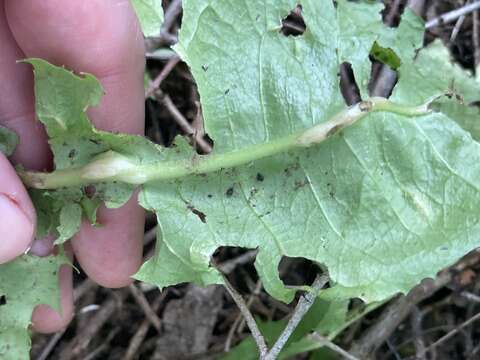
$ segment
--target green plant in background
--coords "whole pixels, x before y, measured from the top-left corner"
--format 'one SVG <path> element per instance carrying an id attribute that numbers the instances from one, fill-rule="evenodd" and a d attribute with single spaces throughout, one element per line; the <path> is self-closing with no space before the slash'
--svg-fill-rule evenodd
<path id="1" fill-rule="evenodd" d="M 92 75 L 79 76 L 39 59 L 29 59 L 35 71 L 36 114 L 47 130 L 55 159 L 55 172 L 49 174 L 18 171 L 31 191 L 38 215 L 38 236 L 54 233 L 60 245 L 78 231 L 82 216 L 95 223 L 95 210 L 103 200 L 108 207 L 119 207 L 128 200 L 136 186 L 140 186 L 140 205 L 157 213 L 159 231 L 155 256 L 140 269 L 135 278 L 163 287 L 188 281 L 203 285 L 223 282 L 221 275 L 209 264 L 213 252 L 222 245 L 259 249 L 255 266 L 265 288 L 271 295 L 288 303 L 295 294 L 278 279 L 278 264 L 283 256 L 307 258 L 327 268 L 331 286 L 320 294 L 336 311 L 337 330 L 347 323 L 346 307 L 350 298 L 360 298 L 367 303 L 382 301 L 399 292 L 406 292 L 426 277 L 431 277 L 480 244 L 480 180 L 479 109 L 468 105 L 479 100 L 479 82 L 450 61 L 447 50 L 439 42 L 422 49 L 423 22 L 407 10 L 398 29 L 386 28 L 380 17 L 381 5 L 362 2 L 303 0 L 301 11 L 307 27 L 302 36 L 286 36 L 281 33 L 282 20 L 298 3 L 288 0 L 242 2 L 222 0 L 184 0 L 183 25 L 175 49 L 191 69 L 199 89 L 206 131 L 216 142 L 212 155 L 200 156 L 180 138 L 174 148 L 164 149 L 139 136 L 109 134 L 93 128 L 84 111 L 101 100 L 102 88 Z M 0 281 L 0 294 L 6 297 L 8 307 L 0 306 L 0 358 L 28 358 L 28 315 L 37 303 L 56 304 L 59 289 L 44 291 L 57 285 L 54 272 L 41 270 L 34 274 L 16 269 L 34 264 L 37 269 L 51 269 L 64 261 L 57 258 L 36 259 L 27 255 L 12 263 L 0 266 L 0 280 L 16 271 L 16 287 Z M 367 90 L 371 69 L 370 55 L 395 67 L 400 77 L 390 99 L 370 98 Z M 340 91 L 338 73 L 341 63 L 351 64 L 363 101 L 347 109 Z M 151 15 L 148 6 L 160 7 L 155 2 L 139 1 L 134 5 L 148 34 L 158 27 L 159 14 Z M 10 133 L 0 128 L 1 151 L 10 151 L 15 140 Z M 95 197 L 85 195 L 86 185 L 95 185 Z M 296 340 L 312 329 L 321 331 L 321 318 Z M 41 277 L 32 288 L 32 276 Z"/>

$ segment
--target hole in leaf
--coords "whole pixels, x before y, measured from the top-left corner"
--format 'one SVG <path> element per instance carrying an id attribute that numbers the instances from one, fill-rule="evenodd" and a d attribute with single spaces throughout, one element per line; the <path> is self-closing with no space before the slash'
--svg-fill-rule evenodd
<path id="1" fill-rule="evenodd" d="M 89 185 L 85 187 L 84 188 L 84 193 L 87 198 L 91 199 L 95 197 L 96 193 L 96 187 L 93 185 Z"/>
<path id="2" fill-rule="evenodd" d="M 402 14 L 403 14 L 408 1 L 406 0 L 397 0 L 395 1 L 384 1 L 385 7 L 383 11 L 381 12 L 383 21 L 387 26 L 392 27 L 398 27 L 399 23 L 400 23 Z"/>
<path id="3" fill-rule="evenodd" d="M 359 103 L 361 100 L 360 92 L 353 73 L 352 67 L 350 63 L 345 62 L 340 65 L 340 70 L 339 74 L 340 78 L 340 86 L 341 92 L 347 105 L 350 106 Z"/>
<path id="4" fill-rule="evenodd" d="M 378 96 L 387 98 L 390 97 L 398 80 L 398 75 L 397 70 L 401 65 L 401 60 L 393 50 L 389 48 L 385 48 L 381 46 L 375 41 L 370 52 L 370 60 L 372 63 L 372 70 L 369 85 L 369 92 L 371 96 Z"/>
<path id="5" fill-rule="evenodd" d="M 202 144 L 198 144 L 200 143 L 194 141 L 194 143 L 197 154 L 202 155 L 206 155 L 210 153 L 213 149 L 214 145 L 214 141 L 210 137 L 208 134 L 204 134 L 202 138 L 203 139 Z"/>
<path id="6" fill-rule="evenodd" d="M 284 256 L 280 262 L 279 266 L 278 266 L 280 278 L 286 286 L 294 286 L 311 285 L 315 279 L 316 275 L 322 272 L 319 266 L 313 262 L 309 260 L 304 258 L 300 258 L 288 257 Z"/>
<path id="7" fill-rule="evenodd" d="M 303 35 L 306 29 L 306 25 L 303 18 L 302 13 L 302 7 L 299 3 L 290 13 L 289 15 L 282 20 L 282 24 L 281 33 L 286 36 L 298 36 Z"/>
<path id="8" fill-rule="evenodd" d="M 3 295 L 4 296 L 0 296 L 0 306 L 6 305 L 7 303 L 6 297 Z"/>

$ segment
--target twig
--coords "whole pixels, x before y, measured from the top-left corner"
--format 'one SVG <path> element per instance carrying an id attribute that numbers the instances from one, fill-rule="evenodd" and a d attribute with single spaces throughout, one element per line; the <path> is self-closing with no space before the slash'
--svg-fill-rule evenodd
<path id="1" fill-rule="evenodd" d="M 165 12 L 164 19 L 164 21 L 162 25 L 162 31 L 168 32 L 171 28 L 182 10 L 182 0 L 173 0 L 169 5 Z"/>
<path id="2" fill-rule="evenodd" d="M 227 338 L 225 342 L 224 351 L 226 353 L 230 351 L 232 341 L 236 330 L 243 331 L 243 326 L 245 325 L 245 321 L 241 313 L 239 313 L 229 331 Z M 255 288 L 252 294 L 249 295 L 246 304 L 246 305 L 249 310 L 256 296 L 258 296 L 262 288 L 262 284 L 260 280 L 258 280 Z"/>
<path id="3" fill-rule="evenodd" d="M 422 325 L 423 315 L 417 306 L 413 306 L 411 317 L 411 322 L 412 334 L 414 339 L 414 343 L 417 355 L 416 356 L 416 360 L 423 360 L 426 358 L 420 353 L 423 353 L 425 349 L 425 345 L 422 336 Z"/>
<path id="4" fill-rule="evenodd" d="M 425 0 L 409 0 L 407 4 L 408 7 L 416 14 L 421 17 L 423 15 L 425 6 Z"/>
<path id="5" fill-rule="evenodd" d="M 405 1 L 406 0 L 394 0 L 393 4 L 391 6 L 390 10 L 387 15 L 386 13 L 385 19 L 385 23 L 389 26 L 393 26 L 395 22 L 395 19 L 400 13 L 402 5 L 404 5 Z"/>
<path id="6" fill-rule="evenodd" d="M 41 353 L 36 359 L 37 360 L 46 360 L 50 354 L 51 352 L 55 347 L 58 342 L 62 337 L 67 329 L 65 329 L 61 331 L 54 334 L 50 339 L 47 344 L 44 348 Z"/>
<path id="7" fill-rule="evenodd" d="M 131 284 L 129 287 L 130 292 L 135 300 L 140 306 L 144 312 L 146 317 L 150 322 L 155 329 L 159 332 L 161 331 L 161 322 L 157 315 L 148 302 L 143 292 L 136 287 L 135 284 Z"/>
<path id="8" fill-rule="evenodd" d="M 254 303 L 255 299 L 257 299 L 261 293 L 262 287 L 263 287 L 262 282 L 258 280 L 252 293 L 249 297 L 248 301 L 246 302 L 250 309 Z M 245 325 L 245 320 L 242 318 L 239 325 L 237 330 L 237 334 L 241 334 L 243 332 Z M 259 310 L 256 311 L 260 312 Z"/>
<path id="9" fill-rule="evenodd" d="M 266 356 L 264 360 L 272 360 L 276 359 L 278 355 L 281 351 L 290 337 L 293 332 L 297 327 L 300 322 L 313 304 L 319 292 L 325 285 L 329 281 L 328 275 L 324 274 L 317 277 L 312 285 L 312 292 L 310 292 L 301 297 L 286 327 L 275 343 L 272 348 Z"/>
<path id="10" fill-rule="evenodd" d="M 115 329 L 109 333 L 107 337 L 100 346 L 93 350 L 93 351 L 83 358 L 83 360 L 93 360 L 97 358 L 99 354 L 108 349 L 109 344 L 112 339 L 117 335 L 121 328 L 117 328 Z"/>
<path id="11" fill-rule="evenodd" d="M 171 72 L 180 61 L 180 57 L 179 56 L 175 56 L 171 58 L 170 58 L 165 66 L 155 79 L 151 82 L 148 88 L 145 93 L 145 98 L 148 98 L 154 94 L 157 88 L 158 89 L 159 88 L 161 84 Z"/>
<path id="12" fill-rule="evenodd" d="M 473 301 L 477 303 L 480 303 L 480 296 L 477 295 L 469 292 L 467 291 L 463 291 L 459 294 L 469 300 Z"/>
<path id="13" fill-rule="evenodd" d="M 244 300 L 240 294 L 235 290 L 224 276 L 224 285 L 226 289 L 240 310 L 249 328 L 253 338 L 256 343 L 259 350 L 261 359 L 265 359 L 268 352 L 268 349 L 264 338 L 259 329 L 257 324 Z"/>
<path id="14" fill-rule="evenodd" d="M 161 93 L 160 95 L 161 99 L 160 100 L 170 113 L 176 122 L 182 130 L 187 136 L 191 137 L 194 143 L 201 149 L 204 154 L 208 154 L 213 150 L 210 144 L 204 140 L 203 135 L 197 132 L 183 115 L 178 109 L 173 102 L 169 95 Z"/>
<path id="15" fill-rule="evenodd" d="M 93 338 L 113 314 L 121 303 L 126 297 L 127 293 L 124 291 L 120 291 L 115 294 L 103 303 L 100 309 L 88 323 L 88 326 L 82 329 L 72 341 L 72 342 L 65 347 L 65 351 L 60 356 L 60 358 L 70 359 L 81 356 L 88 347 Z"/>
<path id="16" fill-rule="evenodd" d="M 465 15 L 463 15 L 459 17 L 452 31 L 450 38 L 450 42 L 454 42 L 456 39 L 466 18 Z"/>
<path id="17" fill-rule="evenodd" d="M 310 335 L 312 339 L 320 343 L 326 347 L 340 355 L 349 360 L 359 360 L 358 358 L 349 353 L 345 350 L 328 339 L 326 337 L 322 336 L 316 332 L 315 332 Z"/>
<path id="18" fill-rule="evenodd" d="M 239 256 L 232 259 L 219 264 L 217 265 L 218 270 L 227 275 L 231 273 L 238 265 L 242 265 L 246 263 L 247 263 L 255 258 L 258 252 L 257 250 L 250 250 Z"/>
<path id="19" fill-rule="evenodd" d="M 86 279 L 79 285 L 75 287 L 74 292 L 74 303 L 78 303 L 76 302 L 81 299 L 85 294 L 95 291 L 98 287 L 98 285 L 91 280 L 90 279 Z"/>
<path id="20" fill-rule="evenodd" d="M 446 13 L 440 16 L 429 21 L 425 25 L 425 29 L 430 29 L 439 25 L 452 22 L 456 20 L 462 16 L 464 16 L 480 8 L 480 1 L 476 1 L 476 2 L 466 5 L 452 11 Z"/>
<path id="21" fill-rule="evenodd" d="M 476 71 L 480 70 L 479 68 L 480 66 L 480 11 L 476 10 L 473 14 L 473 36 L 474 56 L 474 60 Z M 477 75 L 478 77 L 478 72 Z"/>
<path id="22" fill-rule="evenodd" d="M 418 354 L 422 356 L 431 351 L 438 346 L 455 335 L 456 334 L 462 329 L 467 326 L 478 320 L 480 320 L 480 312 L 475 315 L 461 324 L 429 346 L 422 352 L 423 353 Z"/>
<path id="23" fill-rule="evenodd" d="M 146 317 L 141 324 L 132 338 L 131 338 L 129 346 L 122 360 L 130 360 L 134 359 L 141 345 L 145 338 L 150 327 L 151 321 Z M 164 300 L 167 294 L 167 291 L 163 291 L 154 301 L 152 305 L 153 311 L 157 312 Z"/>

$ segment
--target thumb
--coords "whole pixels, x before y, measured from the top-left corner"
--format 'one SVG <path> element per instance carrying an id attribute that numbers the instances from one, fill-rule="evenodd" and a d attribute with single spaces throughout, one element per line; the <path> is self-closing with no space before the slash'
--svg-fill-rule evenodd
<path id="1" fill-rule="evenodd" d="M 12 260 L 26 251 L 30 245 L 34 237 L 35 221 L 35 212 L 33 206 L 26 190 L 10 163 L 4 155 L 0 152 L 0 264 L 7 262 Z"/>

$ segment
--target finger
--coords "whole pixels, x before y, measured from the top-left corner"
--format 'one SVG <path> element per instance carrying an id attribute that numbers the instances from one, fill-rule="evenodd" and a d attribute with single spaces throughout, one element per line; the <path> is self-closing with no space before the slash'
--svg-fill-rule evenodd
<path id="1" fill-rule="evenodd" d="M 70 265 L 63 265 L 59 271 L 59 276 L 61 299 L 61 314 L 54 310 L 50 306 L 44 305 L 38 305 L 34 310 L 32 317 L 32 326 L 33 330 L 43 333 L 54 333 L 66 327 L 70 322 L 73 316 L 73 306 L 72 273 L 72 269 Z"/>
<path id="2" fill-rule="evenodd" d="M 35 211 L 28 195 L 23 185 L 17 176 L 15 171 L 4 155 L 0 153 L 0 175 L 1 179 L 0 184 L 0 264 L 10 261 L 25 252 L 30 245 L 33 239 L 35 226 Z"/>
<path id="3" fill-rule="evenodd" d="M 3 0 L 0 0 L 0 112 L 0 124 L 1 124 L 16 132 L 19 137 L 20 142 L 11 160 L 15 163 L 20 163 L 26 168 L 34 170 L 43 170 L 50 164 L 50 156 L 44 130 L 40 123 L 35 120 L 34 109 L 32 72 L 27 64 L 17 64 L 16 61 L 25 57 L 13 38 L 5 16 Z"/>
<path id="4" fill-rule="evenodd" d="M 144 103 L 143 94 L 143 80 L 144 58 L 143 40 L 129 0 L 73 0 L 66 2 L 62 0 L 46 0 L 33 2 L 29 0 L 6 0 L 7 18 L 15 38 L 25 54 L 30 57 L 40 57 L 78 71 L 93 73 L 98 77 L 104 87 L 106 94 L 100 106 L 90 110 L 89 114 L 97 127 L 106 130 L 143 134 Z M 82 267 L 89 276 L 104 286 L 117 287 L 126 285 L 131 281 L 130 276 L 140 267 L 142 247 L 140 240 L 143 233 L 144 214 L 133 199 L 124 208 L 117 210 L 100 209 L 98 217 L 104 226 L 100 228 L 90 228 L 84 223 L 81 232 L 72 242 L 75 253 Z"/>
<path id="5" fill-rule="evenodd" d="M 50 167 L 51 157 L 43 127 L 35 118 L 34 113 L 33 85 L 31 69 L 26 65 L 20 65 L 15 62 L 25 57 L 13 38 L 7 23 L 4 8 L 4 1 L 0 0 L 0 80 L 0 124 L 4 125 L 17 133 L 19 137 L 19 144 L 10 160 L 15 163 L 21 163 L 26 169 L 44 170 Z M 0 212 L 1 216 L 0 227 L 0 263 L 11 260 L 25 251 L 33 240 L 35 223 L 35 212 L 27 193 L 25 189 L 6 159 L 0 155 Z M 34 311 L 35 329 L 41 330 L 56 331 L 63 327 L 71 316 L 73 306 L 72 297 L 71 270 L 66 269 L 61 271 L 62 316 L 56 313 L 50 308 L 43 305 L 41 309 Z"/>

